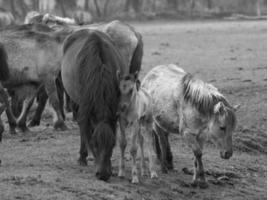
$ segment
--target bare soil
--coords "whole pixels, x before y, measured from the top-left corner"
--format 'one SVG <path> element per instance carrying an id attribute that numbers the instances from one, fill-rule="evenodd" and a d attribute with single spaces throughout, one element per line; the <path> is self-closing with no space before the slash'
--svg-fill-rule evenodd
<path id="1" fill-rule="evenodd" d="M 0 200 L 11 200 L 15 199 L 28 200 L 61 200 L 84 200 L 168 200 L 187 199 L 210 200 L 237 199 L 262 200 L 267 199 L 267 48 L 267 21 L 213 22 L 165 22 L 139 23 L 132 24 L 142 33 L 145 45 L 145 52 L 141 77 L 153 67 L 160 64 L 175 63 L 204 80 L 213 84 L 221 90 L 232 104 L 241 104 L 241 109 L 237 112 L 238 126 L 234 136 L 234 156 L 228 161 L 221 160 L 217 149 L 209 143 L 204 153 L 203 160 L 209 187 L 205 189 L 192 188 L 189 184 L 192 178 L 193 155 L 179 136 L 171 135 L 171 142 L 174 158 L 175 170 L 163 175 L 160 171 L 158 180 L 152 180 L 147 177 L 141 178 L 141 184 L 135 185 L 130 183 L 131 167 L 129 151 L 126 155 L 127 163 L 127 173 L 125 179 L 121 179 L 116 176 L 118 169 L 118 146 L 114 151 L 112 160 L 114 175 L 108 182 L 98 181 L 94 175 L 94 165 L 91 158 L 87 167 L 82 167 L 77 164 L 79 145 L 79 132 L 76 124 L 68 117 L 69 130 L 64 132 L 52 130 L 50 117 L 48 110 L 40 127 L 33 128 L 29 133 L 12 136 L 5 132 L 0 149 L 0 157 L 2 161 L 0 168 Z"/>

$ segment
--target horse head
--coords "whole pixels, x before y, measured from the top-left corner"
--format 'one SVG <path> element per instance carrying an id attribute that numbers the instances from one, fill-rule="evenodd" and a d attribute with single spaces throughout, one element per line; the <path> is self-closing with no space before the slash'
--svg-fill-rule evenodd
<path id="1" fill-rule="evenodd" d="M 233 154 L 232 141 L 232 135 L 234 130 L 236 126 L 236 120 L 235 111 L 236 109 L 227 105 L 223 101 L 219 101 L 218 103 L 214 105 L 213 113 L 212 118 L 210 122 L 209 129 L 209 135 L 214 143 L 220 148 L 220 154 L 221 158 L 225 159 L 229 159 Z"/>
<path id="2" fill-rule="evenodd" d="M 140 82 L 138 78 L 138 72 L 134 73 L 136 74 L 129 74 L 122 77 L 119 77 L 120 83 L 119 85 L 120 93 L 121 94 L 119 107 L 120 111 L 124 111 L 129 107 L 133 100 L 136 95 L 137 91 L 138 91 L 140 86 Z"/>
<path id="3" fill-rule="evenodd" d="M 111 160 L 113 149 L 115 145 L 115 133 L 114 135 L 115 130 L 111 130 L 111 127 L 105 122 L 100 122 L 95 129 L 89 144 L 95 159 L 96 173 L 96 177 L 101 180 L 106 181 L 109 179 L 112 174 L 112 169 Z"/>

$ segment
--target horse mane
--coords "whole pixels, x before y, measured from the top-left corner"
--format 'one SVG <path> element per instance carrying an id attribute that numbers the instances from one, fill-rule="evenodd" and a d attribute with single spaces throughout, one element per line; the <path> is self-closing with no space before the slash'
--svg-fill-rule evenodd
<path id="1" fill-rule="evenodd" d="M 186 73 L 182 79 L 183 91 L 183 97 L 184 101 L 189 103 L 193 106 L 201 113 L 205 115 L 207 114 L 210 115 L 214 112 L 214 105 L 221 101 L 228 107 L 231 107 L 225 98 L 213 85 L 206 83 L 199 79 L 195 79 L 190 73 Z"/>
<path id="2" fill-rule="evenodd" d="M 131 26 L 129 26 L 132 31 L 134 32 L 136 37 L 138 41 L 138 43 L 133 54 L 130 65 L 129 73 L 134 74 L 132 73 L 139 72 L 140 72 L 141 68 L 142 61 L 143 55 L 143 49 L 144 43 L 143 45 L 142 35 L 134 30 Z"/>
<path id="3" fill-rule="evenodd" d="M 9 77 L 9 71 L 8 60 L 8 56 L 5 49 L 3 44 L 1 42 L 0 44 L 0 81 L 6 81 Z"/>
<path id="4" fill-rule="evenodd" d="M 77 61 L 76 63 L 80 70 L 79 79 L 81 86 L 81 97 L 79 105 L 79 120 L 87 119 L 88 116 L 90 120 L 97 119 L 106 120 L 113 124 L 116 123 L 117 116 L 116 115 L 119 98 L 119 86 L 117 78 L 117 72 L 123 65 L 120 54 L 116 54 L 117 50 L 108 36 L 99 31 L 81 30 L 76 32 L 66 39 L 63 49 L 65 53 L 73 42 L 82 39 L 84 40 L 82 48 L 77 53 Z"/>

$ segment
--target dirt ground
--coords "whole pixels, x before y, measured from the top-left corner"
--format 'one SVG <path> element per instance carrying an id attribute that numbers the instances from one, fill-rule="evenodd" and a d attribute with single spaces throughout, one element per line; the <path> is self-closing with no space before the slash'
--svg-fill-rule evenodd
<path id="1" fill-rule="evenodd" d="M 153 67 L 159 64 L 175 63 L 202 79 L 215 85 L 229 100 L 233 104 L 241 104 L 241 109 L 237 112 L 238 126 L 234 136 L 234 156 L 228 161 L 221 160 L 217 149 L 212 145 L 208 144 L 204 154 L 203 162 L 206 171 L 209 188 L 205 189 L 192 188 L 189 184 L 193 176 L 185 172 L 184 168 L 192 169 L 193 163 L 193 156 L 189 148 L 184 144 L 179 136 L 171 136 L 171 142 L 174 158 L 175 170 L 165 174 L 159 173 L 159 179 L 141 178 L 141 184 L 135 185 L 130 183 L 130 177 L 131 165 L 129 151 L 126 155 L 127 163 L 127 173 L 125 179 L 121 179 L 116 176 L 118 169 L 118 146 L 114 150 L 112 162 L 114 175 L 107 183 L 97 180 L 94 175 L 94 165 L 91 160 L 86 168 L 77 164 L 79 144 L 79 132 L 76 124 L 68 119 L 69 130 L 64 132 L 54 131 L 51 125 L 51 118 L 47 114 L 40 127 L 31 129 L 30 133 L 12 136 L 5 132 L 0 149 L 0 157 L 2 161 L 0 168 L 0 200 L 10 200 L 14 199 L 27 200 L 84 200 L 166 200 L 189 199 L 208 200 L 267 199 L 267 21 L 234 22 L 230 21 L 218 22 L 168 22 L 134 23 L 134 27 L 143 34 L 145 49 L 141 78 Z M 217 178 L 226 175 L 229 179 L 221 180 Z"/>

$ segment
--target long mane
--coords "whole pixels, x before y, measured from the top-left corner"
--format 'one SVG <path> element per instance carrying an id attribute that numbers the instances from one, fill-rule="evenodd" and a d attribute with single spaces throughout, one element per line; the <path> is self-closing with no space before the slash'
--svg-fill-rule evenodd
<path id="1" fill-rule="evenodd" d="M 10 72 L 9 71 L 8 60 L 8 56 L 5 49 L 3 44 L 1 42 L 0 45 L 0 81 L 4 81 L 8 80 Z"/>
<path id="2" fill-rule="evenodd" d="M 82 120 L 88 118 L 91 120 L 106 120 L 112 123 L 116 123 L 116 115 L 119 98 L 119 92 L 117 76 L 117 70 L 121 70 L 123 68 L 124 64 L 117 50 L 109 38 L 105 34 L 98 31 L 80 30 L 68 37 L 64 43 L 63 51 L 66 52 L 69 47 L 76 41 L 82 39 L 84 40 L 83 45 L 77 53 L 77 59 L 76 63 L 79 67 L 80 73 L 79 75 L 81 88 L 80 92 L 81 96 L 79 106 L 78 120 Z"/>
<path id="3" fill-rule="evenodd" d="M 183 77 L 182 81 L 183 89 L 183 97 L 185 102 L 189 102 L 190 103 L 201 113 L 205 115 L 207 114 L 209 115 L 213 113 L 214 111 L 214 105 L 221 101 L 227 106 L 230 107 L 230 106 L 226 99 L 213 85 L 206 83 L 199 79 L 194 78 L 190 73 L 188 73 Z"/>

